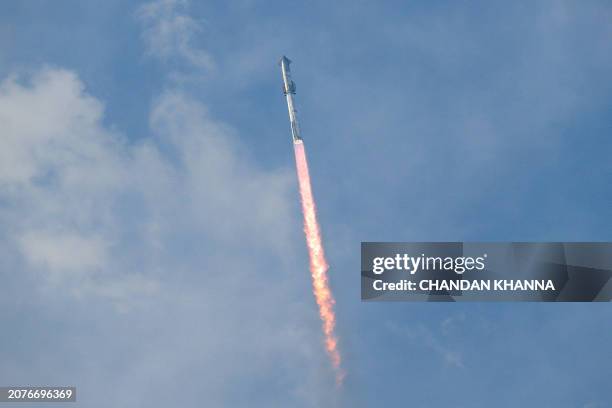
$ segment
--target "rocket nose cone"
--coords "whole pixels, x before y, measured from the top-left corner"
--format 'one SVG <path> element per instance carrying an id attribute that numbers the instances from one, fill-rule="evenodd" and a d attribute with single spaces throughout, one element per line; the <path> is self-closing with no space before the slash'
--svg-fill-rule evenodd
<path id="1" fill-rule="evenodd" d="M 283 66 L 283 62 L 286 65 L 290 64 L 292 62 L 287 57 L 283 55 L 279 61 L 279 65 Z"/>

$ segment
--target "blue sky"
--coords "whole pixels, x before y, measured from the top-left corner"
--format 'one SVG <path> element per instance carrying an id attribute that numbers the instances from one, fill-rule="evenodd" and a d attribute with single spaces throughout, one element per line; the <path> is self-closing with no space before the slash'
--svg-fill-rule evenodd
<path id="1" fill-rule="evenodd" d="M 612 81 L 612 6 L 606 1 L 468 2 L 461 1 L 213 2 L 162 1 L 50 2 L 28 0 L 0 4 L 0 126 L 4 146 L 0 154 L 0 318 L 5 334 L 0 337 L 0 384 L 76 384 L 81 407 L 177 406 L 414 407 L 558 407 L 603 408 L 611 405 L 612 333 L 608 305 L 360 303 L 359 296 L 359 245 L 360 241 L 494 240 L 610 240 Z M 287 117 L 277 60 L 284 53 L 292 59 L 297 98 L 337 304 L 339 337 L 348 375 L 344 390 L 336 390 L 322 344 L 316 308 L 311 294 Z"/>

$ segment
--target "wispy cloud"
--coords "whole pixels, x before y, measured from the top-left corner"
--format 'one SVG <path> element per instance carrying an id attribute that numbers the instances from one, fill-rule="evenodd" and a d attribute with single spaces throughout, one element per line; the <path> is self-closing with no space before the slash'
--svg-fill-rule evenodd
<path id="1" fill-rule="evenodd" d="M 154 136 L 136 145 L 129 145 L 121 135 L 102 125 L 102 103 L 88 94 L 75 74 L 66 70 L 46 68 L 31 77 L 6 79 L 0 86 L 0 114 L 4 127 L 4 146 L 1 153 L 0 194 L 5 204 L 0 213 L 14 244 L 32 269 L 49 272 L 46 276 L 54 282 L 62 282 L 62 276 L 79 290 L 107 285 L 112 281 L 115 288 L 128 274 L 141 273 L 152 281 L 161 278 L 146 272 L 146 259 L 174 263 L 170 247 L 174 246 L 168 237 L 191 236 L 211 245 L 222 244 L 228 249 L 239 235 L 243 243 L 283 258 L 289 251 L 287 236 L 291 223 L 289 191 L 293 178 L 288 170 L 262 171 L 242 153 L 231 128 L 210 118 L 205 106 L 179 91 L 167 92 L 157 98 L 151 113 L 151 124 Z M 129 290 L 121 292 L 129 299 Z M 266 234 L 271 227 L 276 234 Z"/>
<path id="2" fill-rule="evenodd" d="M 294 275 L 296 252 L 293 242 L 301 243 L 299 222 L 293 215 L 293 173 L 287 169 L 263 170 L 243 152 L 233 129 L 211 117 L 202 103 L 178 91 L 169 91 L 156 98 L 149 117 L 153 136 L 134 145 L 103 124 L 103 103 L 90 95 L 74 72 L 46 67 L 31 76 L 13 76 L 0 84 L 0 116 L 3 126 L 2 170 L 0 174 L 0 239 L 3 265 L 15 265 L 14 273 L 5 276 L 6 287 L 28 283 L 28 289 L 45 308 L 69 304 L 75 326 L 85 324 L 96 305 L 109 305 L 115 312 L 96 317 L 96 325 L 121 333 L 99 349 L 139 347 L 148 327 L 170 326 L 181 335 L 154 335 L 155 342 L 128 359 L 131 367 L 125 374 L 131 378 L 150 378 L 173 387 L 168 375 L 178 378 L 188 370 L 206 392 L 206 402 L 216 406 L 228 405 L 236 388 L 244 386 L 244 359 L 257 360 L 255 377 L 264 376 L 272 381 L 282 372 L 284 395 L 261 396 L 262 406 L 278 405 L 279 399 L 292 399 L 302 406 L 319 406 L 333 388 L 332 370 L 325 382 L 320 375 L 327 368 L 315 311 L 310 302 L 301 302 L 299 287 L 308 288 L 307 273 L 297 280 Z M 107 367 L 101 350 L 79 370 L 91 370 L 92 379 L 109 370 L 119 382 L 115 367 Z M 142 322 L 144 329 L 117 327 L 117 316 Z M 83 353 L 99 341 L 93 337 L 72 346 Z M 89 387 L 90 396 L 102 390 L 98 385 Z M 9 357 L 0 374 L 14 363 Z M 163 360 L 163 369 L 148 363 Z M 129 395 L 116 388 L 117 394 L 129 399 Z M 144 384 L 138 394 L 147 394 Z M 310 301 L 308 289 L 302 295 Z"/>
<path id="3" fill-rule="evenodd" d="M 414 346 L 428 348 L 440 356 L 447 365 L 462 368 L 464 367 L 464 361 L 462 353 L 453 349 L 446 344 L 440 336 L 430 329 L 420 324 L 413 326 L 401 326 L 394 322 L 389 321 L 386 326 L 389 331 L 396 336 L 400 336 L 411 341 Z"/>
<path id="4" fill-rule="evenodd" d="M 45 233 L 28 231 L 19 237 L 19 241 L 22 251 L 29 262 L 36 266 L 51 271 L 80 272 L 95 269 L 100 269 L 104 268 L 106 259 L 106 247 L 105 242 L 94 237 L 86 237 L 74 234 L 69 234 Z"/>
<path id="5" fill-rule="evenodd" d="M 188 1 L 184 0 L 158 0 L 153 2 L 145 4 L 138 9 L 137 16 L 143 27 L 142 37 L 146 46 L 147 53 L 166 62 L 179 60 L 195 68 L 207 70 L 214 68 L 214 61 L 210 54 L 198 45 L 198 37 L 203 34 L 203 23 L 193 18 L 187 13 Z"/>

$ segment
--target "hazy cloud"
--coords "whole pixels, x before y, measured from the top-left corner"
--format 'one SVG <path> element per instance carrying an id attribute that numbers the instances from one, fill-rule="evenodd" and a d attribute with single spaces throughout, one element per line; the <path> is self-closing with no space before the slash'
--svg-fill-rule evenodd
<path id="1" fill-rule="evenodd" d="M 195 67 L 208 70 L 214 67 L 214 61 L 207 51 L 199 47 L 197 37 L 203 33 L 203 23 L 191 17 L 186 11 L 189 2 L 185 0 L 158 0 L 142 5 L 138 10 L 137 15 L 143 26 L 143 40 L 145 41 L 147 53 L 164 61 L 179 59 Z"/>
<path id="2" fill-rule="evenodd" d="M 5 288 L 27 282 L 42 310 L 68 305 L 73 310 L 71 323 L 80 330 L 96 308 L 110 306 L 112 310 L 96 318 L 96 328 L 71 347 L 75 353 L 88 353 L 97 346 L 96 356 L 74 363 L 81 368 L 76 371 L 56 372 L 55 376 L 77 383 L 86 390 L 88 407 L 108 400 L 94 397 L 106 387 L 71 376 L 76 372 L 111 385 L 119 399 L 113 406 L 128 406 L 136 386 L 140 396 L 151 392 L 150 402 L 179 391 L 182 373 L 191 372 L 210 405 L 241 405 L 236 386 L 248 390 L 257 377 L 278 385 L 282 392 L 260 397 L 254 405 L 270 406 L 289 399 L 302 406 L 317 406 L 334 385 L 321 343 L 316 312 L 310 298 L 307 274 L 296 280 L 294 237 L 301 230 L 292 213 L 292 173 L 286 169 L 262 170 L 248 156 L 229 127 L 211 118 L 203 104 L 180 92 L 167 92 L 157 98 L 151 112 L 152 137 L 134 145 L 102 124 L 103 104 L 88 94 L 76 74 L 66 70 L 47 68 L 28 76 L 7 78 L 0 87 L 0 116 L 4 124 L 3 168 L 0 177 L 3 264 L 19 265 L 7 279 Z M 130 369 L 117 377 L 118 366 L 106 367 L 104 361 L 118 349 L 135 347 L 150 329 L 163 326 L 170 328 L 166 335 L 159 333 L 141 350 L 124 358 Z M 121 335 L 102 344 L 94 338 L 99 330 L 121 331 Z M 153 390 L 132 378 L 149 378 L 148 384 L 166 384 Z M 139 325 L 119 328 L 135 318 Z M 10 357 L 4 369 L 15 370 Z M 255 361 L 255 371 L 244 366 Z M 123 390 L 117 381 L 131 385 Z M 112 379 L 100 377 L 112 372 Z M 35 369 L 44 376 L 44 368 Z"/>
<path id="3" fill-rule="evenodd" d="M 391 335 L 400 336 L 406 339 L 410 340 L 410 345 L 411 349 L 416 349 L 420 347 L 424 347 L 432 351 L 440 357 L 447 365 L 459 368 L 464 368 L 464 362 L 462 353 L 454 349 L 445 342 L 441 335 L 420 324 L 414 327 L 401 326 L 393 322 L 389 321 L 386 326 Z"/>

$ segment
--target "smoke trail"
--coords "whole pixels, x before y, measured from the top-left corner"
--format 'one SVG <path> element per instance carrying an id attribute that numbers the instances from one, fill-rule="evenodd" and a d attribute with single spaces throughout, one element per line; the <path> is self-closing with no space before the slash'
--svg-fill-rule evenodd
<path id="1" fill-rule="evenodd" d="M 336 373 L 336 379 L 339 386 L 343 382 L 344 372 L 341 366 L 341 359 L 338 347 L 338 341 L 334 332 L 335 328 L 335 316 L 333 308 L 335 302 L 329 285 L 327 276 L 328 266 L 325 257 L 319 226 L 317 221 L 315 204 L 312 192 L 308 166 L 303 141 L 294 142 L 294 147 L 298 179 L 304 220 L 304 229 L 309 255 L 314 295 L 319 308 L 319 312 L 323 325 L 326 349 Z"/>

